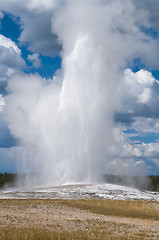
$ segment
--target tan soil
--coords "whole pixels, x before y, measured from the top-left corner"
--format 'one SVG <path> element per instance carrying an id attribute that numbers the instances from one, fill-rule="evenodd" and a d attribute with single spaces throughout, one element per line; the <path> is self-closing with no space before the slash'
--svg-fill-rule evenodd
<path id="1" fill-rule="evenodd" d="M 16 226 L 20 227 L 25 226 L 32 226 L 39 225 L 44 227 L 51 228 L 61 231 L 66 230 L 66 231 L 79 230 L 83 231 L 88 230 L 94 223 L 98 227 L 108 228 L 108 225 L 111 230 L 111 223 L 116 224 L 116 226 L 120 226 L 120 228 L 124 228 L 124 224 L 128 228 L 131 233 L 138 231 L 143 231 L 147 230 L 155 233 L 156 238 L 150 238 L 153 239 L 159 239 L 159 221 L 151 220 L 145 220 L 130 218 L 109 216 L 105 216 L 100 214 L 95 214 L 88 211 L 78 209 L 65 206 L 57 205 L 50 205 L 40 204 L 35 207 L 30 205 L 25 207 L 26 206 L 11 205 L 7 205 L 3 204 L 0 209 L 0 226 Z M 112 231 L 114 228 L 112 224 Z"/>

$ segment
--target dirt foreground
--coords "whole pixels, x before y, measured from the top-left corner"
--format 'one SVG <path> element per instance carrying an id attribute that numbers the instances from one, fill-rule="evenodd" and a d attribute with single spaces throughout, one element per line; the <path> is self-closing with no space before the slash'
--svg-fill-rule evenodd
<path id="1" fill-rule="evenodd" d="M 75 232 L 79 232 L 85 234 L 77 239 L 159 239 L 159 220 L 151 218 L 145 218 L 118 216 L 112 216 L 108 214 L 95 213 L 87 209 L 84 204 L 86 202 L 89 207 L 88 199 L 82 202 L 84 209 L 86 210 L 81 209 L 78 201 L 62 200 L 49 201 L 43 200 L 0 200 L 0 227 L 1 231 L 12 228 L 20 229 L 25 228 L 35 227 L 39 227 L 46 230 L 50 232 L 55 231 L 59 233 L 66 232 L 71 234 Z M 155 211 L 159 211 L 159 204 L 154 202 L 155 203 L 149 204 Z M 14 239 L 12 238 L 6 238 L 5 234 L 1 234 L 0 239 Z M 96 211 L 98 207 L 98 200 L 96 200 L 94 206 Z M 60 235 L 58 239 L 75 239 L 73 238 L 61 238 Z"/>

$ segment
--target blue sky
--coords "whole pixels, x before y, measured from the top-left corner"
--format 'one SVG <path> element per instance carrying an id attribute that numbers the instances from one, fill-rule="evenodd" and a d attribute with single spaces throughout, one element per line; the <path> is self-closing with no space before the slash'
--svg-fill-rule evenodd
<path id="1" fill-rule="evenodd" d="M 143 61 L 144 57 L 138 58 L 134 58 L 132 62 L 126 67 L 130 70 L 125 71 L 121 88 L 121 100 L 124 95 L 123 103 L 114 112 L 114 118 L 115 128 L 120 128 L 120 137 L 122 134 L 122 143 L 116 143 L 116 148 L 127 149 L 125 154 L 123 158 L 134 158 L 135 164 L 145 164 L 147 170 L 147 174 L 159 174 L 159 113 L 159 96 L 158 92 L 159 88 L 158 84 L 159 76 L 159 65 L 152 64 L 150 59 Z M 38 74 L 41 78 L 45 78 L 48 82 L 56 75 L 56 71 L 62 67 L 62 63 L 61 52 L 62 48 L 55 35 L 48 31 L 48 23 L 51 22 L 51 12 L 45 6 L 48 12 L 45 16 L 39 5 L 35 14 L 39 14 L 40 18 L 42 22 L 36 22 L 36 17 L 30 8 L 23 9 L 23 6 L 19 6 L 20 12 L 18 16 L 18 4 L 12 10 L 6 3 L 6 7 L 0 13 L 0 35 L 6 37 L 5 43 L 0 45 L 2 49 L 0 53 L 6 54 L 6 60 L 8 56 L 8 65 L 0 62 L 0 92 L 2 99 L 9 95 L 8 83 L 12 77 L 18 74 L 21 76 L 25 74 L 29 76 Z M 5 118 L 5 112 L 0 113 L 0 172 L 8 171 L 13 172 L 17 171 L 17 164 L 16 155 L 13 150 L 21 145 L 21 139 L 18 139 L 16 133 L 8 123 Z M 152 21 L 154 21 L 153 25 L 147 28 L 146 27 L 140 28 L 141 32 L 147 36 L 150 42 L 152 41 L 152 48 L 155 48 L 155 41 L 159 43 L 158 37 L 159 33 L 158 24 L 159 26 L 159 18 L 156 14 Z M 10 44 L 10 49 L 15 47 L 15 51 L 9 55 L 7 44 Z M 46 24 L 46 29 L 40 30 L 41 24 L 43 28 Z M 32 27 L 30 24 L 32 19 L 33 20 Z M 42 31 L 46 32 L 44 37 Z M 134 0 L 135 3 L 138 7 L 138 3 Z M 16 58 L 14 63 L 14 53 Z M 9 69 L 12 69 L 11 74 Z M 133 84 L 129 82 L 132 80 Z M 30 28 L 32 32 L 29 32 Z M 121 148 L 120 144 L 123 144 Z M 20 49 L 21 53 L 18 52 Z"/>

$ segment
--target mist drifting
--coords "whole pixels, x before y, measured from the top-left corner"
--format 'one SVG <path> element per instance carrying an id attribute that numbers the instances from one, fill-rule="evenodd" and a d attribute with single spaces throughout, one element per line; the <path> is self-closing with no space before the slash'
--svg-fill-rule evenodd
<path id="1" fill-rule="evenodd" d="M 144 30 L 152 25 L 149 13 L 145 7 L 137 6 L 136 1 L 126 0 L 64 0 L 62 1 L 42 1 L 43 7 L 35 1 L 31 6 L 32 11 L 38 12 L 49 17 L 50 26 L 53 44 L 52 49 L 57 45 L 62 59 L 62 66 L 56 73 L 53 79 L 46 79 L 36 74 L 17 74 L 9 80 L 7 89 L 9 94 L 5 98 L 5 105 L 4 114 L 13 135 L 19 141 L 18 156 L 18 170 L 40 174 L 47 184 L 57 184 L 101 181 L 104 173 L 129 174 L 144 171 L 144 166 L 135 165 L 134 156 L 140 156 L 141 152 L 137 151 L 128 158 L 124 156 L 122 160 L 118 158 L 119 150 L 124 153 L 129 150 L 130 145 L 126 145 L 124 137 L 120 131 L 116 129 L 114 121 L 114 114 L 126 107 L 125 99 L 129 99 L 126 93 L 130 86 L 128 80 L 133 73 L 128 67 L 133 66 L 134 59 L 138 59 L 150 69 L 158 63 L 157 49 L 158 45 L 156 40 Z M 152 76 L 148 76 L 149 82 L 148 87 L 144 85 L 138 92 L 137 101 L 142 104 L 150 98 L 150 92 Z M 27 32 L 25 27 L 20 38 L 21 42 Z M 34 50 L 36 44 L 29 46 Z M 143 91 L 144 87 L 148 89 Z"/>

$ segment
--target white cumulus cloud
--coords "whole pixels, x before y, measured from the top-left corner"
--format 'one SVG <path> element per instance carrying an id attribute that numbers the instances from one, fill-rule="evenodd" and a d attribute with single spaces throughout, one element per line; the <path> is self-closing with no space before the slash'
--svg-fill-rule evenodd
<path id="1" fill-rule="evenodd" d="M 21 50 L 19 49 L 15 43 L 15 41 L 14 43 L 11 39 L 7 38 L 4 36 L 0 34 L 0 46 L 3 47 L 7 48 L 14 51 L 19 55 L 21 54 Z"/>
<path id="2" fill-rule="evenodd" d="M 0 114 L 2 112 L 4 107 L 5 103 L 3 96 L 0 94 Z"/>
<path id="3" fill-rule="evenodd" d="M 18 0 L 12 0 L 14 1 L 6 0 L 1 0 L 0 3 L 0 9 L 16 16 L 20 17 L 21 24 L 21 34 L 19 40 L 21 44 L 26 43 L 28 44 L 28 47 L 31 52 L 36 53 L 40 53 L 44 55 L 51 56 L 57 55 L 61 49 L 61 47 L 58 43 L 57 38 L 54 34 L 51 33 L 51 19 L 53 12 L 59 4 L 60 4 L 61 0 L 40 0 L 42 1 L 36 0 L 31 0 L 27 1 L 23 0 L 19 2 Z"/>
<path id="4" fill-rule="evenodd" d="M 28 56 L 28 60 L 32 63 L 33 67 L 38 68 L 41 66 L 41 60 L 39 54 L 35 54 L 37 53 L 33 54 L 29 54 Z"/>
<path id="5" fill-rule="evenodd" d="M 25 67 L 25 62 L 21 56 L 21 51 L 15 43 L 11 39 L 7 38 L 0 34 L 0 81 L 4 81 L 6 80 L 14 74 L 22 70 L 23 67 Z"/>
<path id="6" fill-rule="evenodd" d="M 159 119 L 158 108 L 159 104 L 159 99 L 158 95 L 159 87 L 159 82 L 152 76 L 151 72 L 145 70 L 141 70 L 135 73 L 132 70 L 129 69 L 125 70 L 123 80 L 119 86 L 119 94 L 121 102 L 119 100 L 118 110 L 116 111 L 120 112 L 119 117 L 122 121 L 122 116 L 125 116 L 128 120 L 132 119 L 132 124 L 134 119 L 135 121 L 140 118 L 145 118 L 146 122 L 146 118 L 157 119 L 155 120 Z"/>

